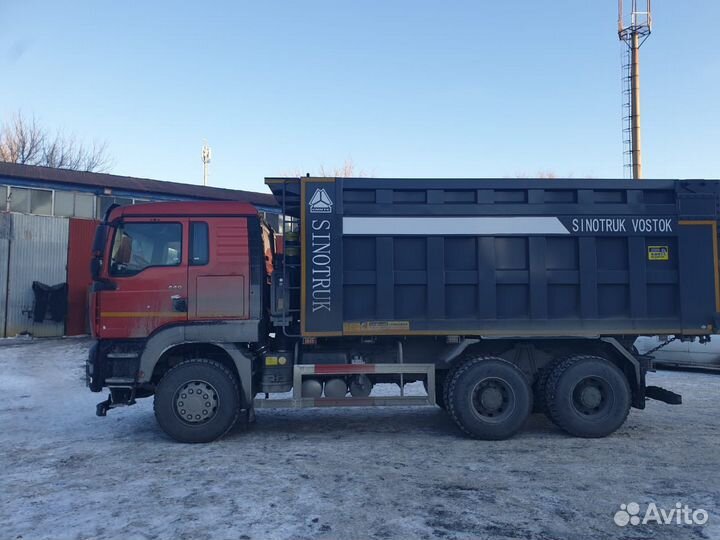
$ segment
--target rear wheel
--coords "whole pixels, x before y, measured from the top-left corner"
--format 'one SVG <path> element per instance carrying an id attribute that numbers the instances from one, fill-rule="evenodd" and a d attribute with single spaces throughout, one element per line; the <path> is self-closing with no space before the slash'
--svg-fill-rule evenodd
<path id="1" fill-rule="evenodd" d="M 453 419 L 464 432 L 474 438 L 490 440 L 507 439 L 521 429 L 530 414 L 532 406 L 532 391 L 524 374 L 514 365 L 502 359 L 493 357 L 480 357 L 468 361 L 455 371 L 447 387 L 447 397 L 448 411 Z"/>
<path id="2" fill-rule="evenodd" d="M 566 357 L 560 357 L 552 360 L 546 365 L 538 371 L 533 387 L 534 403 L 533 412 L 542 413 L 547 413 L 546 394 L 547 382 L 554 368 L 568 358 Z"/>
<path id="3" fill-rule="evenodd" d="M 629 412 L 631 401 L 631 391 L 627 379 L 621 370 L 607 359 L 595 356 L 578 356 L 566 359 L 554 367 L 548 378 L 545 390 L 545 401 L 547 405 L 547 413 L 551 420 L 562 429 L 575 436 L 589 438 L 597 438 L 606 436 L 617 430 L 624 422 Z"/>
<path id="4" fill-rule="evenodd" d="M 222 436 L 233 427 L 239 416 L 241 403 L 237 379 L 227 368 L 215 361 L 204 359 L 195 359 L 183 362 L 169 370 L 162 378 L 156 389 L 154 404 L 156 418 L 161 428 L 171 437 L 178 441 L 192 443 L 210 442 Z"/>
<path id="5" fill-rule="evenodd" d="M 442 384 L 442 403 L 441 408 L 447 411 L 449 411 L 448 397 L 449 393 L 449 387 L 455 374 L 459 368 L 463 366 L 466 361 L 472 360 L 476 357 L 472 356 L 468 356 L 466 357 L 462 357 L 458 363 L 448 370 L 445 373 Z"/>

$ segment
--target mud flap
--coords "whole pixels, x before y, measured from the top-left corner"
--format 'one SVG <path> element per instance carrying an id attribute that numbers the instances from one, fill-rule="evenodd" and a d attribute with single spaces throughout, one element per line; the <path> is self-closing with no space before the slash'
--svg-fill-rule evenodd
<path id="1" fill-rule="evenodd" d="M 654 386 L 647 386 L 645 394 L 646 398 L 652 399 L 673 405 L 677 405 L 682 404 L 682 397 L 681 395 L 660 387 Z"/>
<path id="2" fill-rule="evenodd" d="M 240 429 L 245 430 L 250 429 L 251 425 L 256 423 L 256 418 L 254 405 L 250 408 L 241 410 L 236 425 L 240 427 Z"/>

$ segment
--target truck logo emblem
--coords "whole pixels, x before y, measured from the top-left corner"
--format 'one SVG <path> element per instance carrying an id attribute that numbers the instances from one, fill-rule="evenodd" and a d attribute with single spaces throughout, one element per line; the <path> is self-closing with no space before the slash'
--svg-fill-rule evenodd
<path id="1" fill-rule="evenodd" d="M 331 213 L 333 203 L 328 194 L 324 188 L 317 188 L 309 202 L 310 210 L 311 213 Z"/>

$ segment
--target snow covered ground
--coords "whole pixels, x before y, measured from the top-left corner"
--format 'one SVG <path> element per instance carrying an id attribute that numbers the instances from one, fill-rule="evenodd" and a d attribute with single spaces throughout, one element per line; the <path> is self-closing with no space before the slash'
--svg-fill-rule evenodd
<path id="1" fill-rule="evenodd" d="M 645 411 L 632 411 L 626 425 L 614 436 L 597 441 L 567 437 L 541 416 L 534 416 L 520 435 L 508 441 L 486 442 L 465 439 L 439 408 L 400 408 L 258 411 L 258 423 L 248 431 L 236 430 L 221 441 L 206 445 L 181 445 L 167 439 L 155 424 L 150 399 L 128 408 L 111 410 L 107 418 L 95 417 L 95 405 L 105 394 L 92 394 L 84 385 L 83 361 L 90 342 L 83 340 L 0 340 L 0 539 L 172 538 L 176 539 L 389 538 L 720 538 L 720 374 L 665 372 L 650 375 L 650 382 L 683 393 L 685 404 L 675 407 L 651 401 Z M 705 526 L 658 525 L 618 526 L 612 521 L 622 502 L 671 508 L 678 502 L 710 512 Z"/>

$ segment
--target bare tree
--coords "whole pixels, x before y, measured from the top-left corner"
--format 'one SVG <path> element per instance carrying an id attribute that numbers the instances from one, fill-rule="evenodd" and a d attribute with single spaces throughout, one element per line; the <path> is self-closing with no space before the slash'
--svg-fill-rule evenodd
<path id="1" fill-rule="evenodd" d="M 341 167 L 327 168 L 324 166 L 320 166 L 320 176 L 325 177 L 368 177 L 372 175 L 363 170 L 356 168 L 353 160 L 350 158 L 345 160 Z"/>
<path id="2" fill-rule="evenodd" d="M 298 169 L 283 173 L 281 176 L 298 177 L 308 174 L 312 176 L 327 177 L 371 177 L 374 175 L 362 169 L 357 169 L 352 159 L 346 159 L 340 167 L 327 167 L 323 165 L 320 166 L 317 174 L 309 172 L 304 172 Z"/>
<path id="3" fill-rule="evenodd" d="M 540 170 L 534 175 L 530 175 L 526 173 L 522 172 L 523 173 L 517 173 L 512 176 L 506 176 L 506 178 L 532 178 L 549 179 L 553 179 L 558 178 L 557 174 L 553 171 L 549 170 Z"/>
<path id="4" fill-rule="evenodd" d="M 530 175 L 523 172 L 514 174 L 513 176 L 506 176 L 503 178 L 528 178 L 551 179 L 563 178 L 566 179 L 576 178 L 593 179 L 596 177 L 592 174 L 585 174 L 581 176 L 577 175 L 573 172 L 568 173 L 562 176 L 558 176 L 554 171 L 550 170 L 540 170 L 534 175 Z"/>
<path id="5" fill-rule="evenodd" d="M 18 112 L 12 119 L 0 126 L 0 161 L 92 172 L 103 172 L 109 170 L 112 162 L 108 155 L 106 143 L 93 142 L 90 146 L 79 143 L 74 135 L 67 135 L 60 131 L 53 134 L 39 126 L 34 116 L 29 120 Z"/>
<path id="6" fill-rule="evenodd" d="M 0 159 L 5 162 L 20 163 L 33 163 L 41 159 L 43 150 L 45 136 L 37 124 L 35 118 L 30 121 L 25 120 L 18 112 L 11 121 L 4 124 L 0 128 Z"/>

